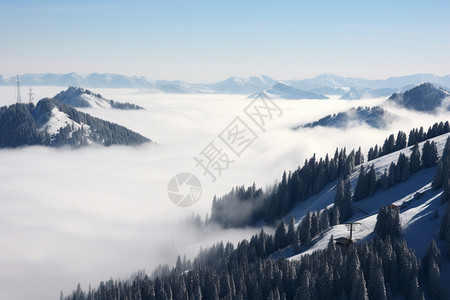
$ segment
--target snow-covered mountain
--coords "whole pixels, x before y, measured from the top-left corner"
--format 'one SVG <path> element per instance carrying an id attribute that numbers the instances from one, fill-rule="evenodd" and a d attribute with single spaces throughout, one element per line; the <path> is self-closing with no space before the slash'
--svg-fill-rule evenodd
<path id="1" fill-rule="evenodd" d="M 353 78 L 349 78 L 343 77 L 333 74 L 326 73 L 328 74 L 323 74 L 316 77 L 298 80 L 292 80 L 286 81 L 291 85 L 297 88 L 308 90 L 311 90 L 324 87 L 328 87 L 332 88 L 339 87 L 360 87 L 364 85 L 366 81 L 365 79 Z"/>
<path id="2" fill-rule="evenodd" d="M 43 73 L 41 74 L 26 74 L 20 75 L 21 84 L 25 86 L 39 85 L 46 86 L 81 86 L 86 87 L 109 88 L 150 88 L 154 86 L 154 82 L 142 76 L 127 76 L 118 74 L 104 73 L 92 73 L 87 75 L 83 75 L 75 73 L 60 74 L 58 73 Z M 16 76 L 12 76 L 6 79 L 6 84 L 16 84 Z"/>
<path id="3" fill-rule="evenodd" d="M 54 98 L 70 106 L 80 108 L 84 108 L 88 107 L 95 108 L 112 108 L 129 110 L 130 109 L 144 109 L 144 108 L 134 104 L 126 102 L 125 103 L 117 102 L 113 100 L 105 99 L 101 94 L 94 93 L 89 90 L 77 87 L 69 87 L 66 91 L 62 91 L 55 96 Z"/>
<path id="4" fill-rule="evenodd" d="M 137 145 L 152 141 L 147 138 L 120 125 L 99 119 L 78 111 L 74 108 L 66 105 L 58 100 L 46 98 L 39 101 L 35 107 L 33 103 L 27 104 L 15 104 L 8 106 L 0 107 L 0 148 L 11 148 L 28 145 L 41 145 L 58 147 L 65 146 L 79 147 L 94 144 L 98 144 L 107 146 L 112 145 Z"/>
<path id="5" fill-rule="evenodd" d="M 263 92 L 270 97 L 275 98 L 290 99 L 294 100 L 295 99 L 328 99 L 328 97 L 318 93 L 310 91 L 306 91 L 298 89 L 281 82 L 277 82 L 269 88 L 264 90 Z M 249 96 L 254 97 L 260 93 Z"/>
<path id="6" fill-rule="evenodd" d="M 346 88 L 336 87 L 330 87 L 324 86 L 326 87 L 322 87 L 311 89 L 310 91 L 325 95 L 340 95 L 340 96 L 344 95 L 347 91 L 347 89 Z"/>
<path id="7" fill-rule="evenodd" d="M 352 108 L 349 110 L 335 114 L 326 116 L 314 122 L 303 125 L 298 126 L 293 129 L 296 130 L 302 128 L 311 128 L 319 126 L 328 127 L 341 128 L 345 128 L 357 126 L 364 124 L 374 128 L 386 128 L 389 124 L 393 122 L 396 117 L 395 115 L 378 106 L 373 107 L 362 107 Z"/>
<path id="8" fill-rule="evenodd" d="M 424 83 L 413 88 L 403 93 L 395 93 L 390 97 L 388 98 L 388 102 L 391 102 L 406 108 L 419 111 L 429 112 L 433 112 L 441 108 L 445 109 L 450 110 L 450 104 L 449 99 L 450 93 L 447 91 L 430 83 Z"/>
<path id="9" fill-rule="evenodd" d="M 187 82 L 176 80 L 154 80 L 141 76 L 127 76 L 119 74 L 103 73 L 93 73 L 86 75 L 74 73 L 61 74 L 57 73 L 45 73 L 41 74 L 24 74 L 20 76 L 22 85 L 27 86 L 39 85 L 48 86 L 76 86 L 94 88 L 138 88 L 169 93 L 215 93 L 238 94 L 252 94 L 269 88 L 278 81 L 268 76 L 232 77 L 220 82 L 191 84 Z M 407 86 L 414 86 L 424 82 L 428 82 L 445 87 L 450 87 L 450 75 L 442 76 L 431 74 L 418 74 L 374 80 L 359 78 L 344 77 L 332 74 L 323 74 L 316 77 L 298 80 L 282 80 L 287 84 L 296 88 L 328 95 L 343 95 L 345 89 L 351 88 L 364 89 L 380 89 L 384 88 L 397 89 Z M 0 75 L 0 85 L 16 85 L 16 76 L 7 77 Z"/>
<path id="10" fill-rule="evenodd" d="M 323 74 L 313 78 L 297 80 L 290 80 L 286 82 L 295 87 L 307 90 L 311 90 L 323 87 L 351 87 L 363 89 L 365 88 L 374 89 L 386 88 L 397 89 L 409 85 L 417 85 L 426 82 L 430 82 L 434 84 L 448 87 L 450 84 L 450 75 L 443 76 L 439 76 L 432 74 L 415 74 L 411 75 L 387 78 L 388 79 L 377 79 L 375 80 L 359 78 L 344 77 L 333 74 Z"/>
<path id="11" fill-rule="evenodd" d="M 211 89 L 218 93 L 233 94 L 246 94 L 259 92 L 271 86 L 276 83 L 276 80 L 264 75 L 259 76 L 243 77 L 231 77 L 225 80 L 220 82 L 207 85 Z"/>

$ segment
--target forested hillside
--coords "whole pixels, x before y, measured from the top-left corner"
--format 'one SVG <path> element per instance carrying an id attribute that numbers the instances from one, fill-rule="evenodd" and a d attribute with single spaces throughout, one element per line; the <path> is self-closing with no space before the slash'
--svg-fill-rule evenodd
<path id="1" fill-rule="evenodd" d="M 86 146 L 90 144 L 99 144 L 107 146 L 112 145 L 137 145 L 151 141 L 145 137 L 122 126 L 90 116 L 62 103 L 55 99 L 46 98 L 39 101 L 36 106 L 33 104 L 15 104 L 8 106 L 0 107 L 0 148 L 13 148 L 21 146 L 38 145 L 50 146 L 54 147 L 69 146 L 75 147 Z"/>
<path id="2" fill-rule="evenodd" d="M 213 199 L 210 222 L 214 222 L 226 227 L 242 227 L 254 225 L 261 221 L 272 224 L 289 213 L 296 204 L 303 202 L 311 196 L 319 193 L 327 184 L 350 175 L 353 169 L 364 162 L 364 156 L 360 149 L 349 152 L 345 149 L 336 150 L 333 156 L 327 155 L 323 158 L 317 159 L 315 154 L 300 167 L 293 171 L 284 172 L 281 178 L 281 182 L 265 190 L 258 188 L 254 185 L 249 187 L 239 186 L 234 188 L 227 194 Z M 423 141 L 449 132 L 450 128 L 448 121 L 433 124 L 425 134 L 423 128 L 410 130 L 409 143 L 405 132 L 400 131 L 397 135 L 397 139 L 392 135 L 386 139 L 382 147 L 376 146 L 370 149 L 367 156 L 369 161 L 416 144 Z M 372 194 L 379 188 L 385 189 L 407 178 L 407 173 L 410 173 L 409 160 L 402 156 L 391 166 L 386 169 L 384 174 L 375 176 L 374 170 L 368 172 L 364 177 L 371 182 L 371 186 L 363 185 L 369 188 L 367 193 Z M 425 160 L 421 167 L 430 167 L 436 164 L 437 158 L 429 158 L 434 150 L 433 145 L 425 147 Z M 366 195 L 365 190 L 361 194 L 358 187 L 355 192 L 357 201 Z M 413 160 L 412 172 L 416 172 L 419 167 Z"/>

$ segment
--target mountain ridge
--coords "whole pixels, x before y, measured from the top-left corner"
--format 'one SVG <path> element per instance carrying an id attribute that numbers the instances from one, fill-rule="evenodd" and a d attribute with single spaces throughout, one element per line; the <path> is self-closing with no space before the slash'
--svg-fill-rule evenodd
<path id="1" fill-rule="evenodd" d="M 392 123 L 395 117 L 395 115 L 382 108 L 378 106 L 372 107 L 354 107 L 346 111 L 326 116 L 316 121 L 295 127 L 294 130 L 301 128 L 313 128 L 318 126 L 338 128 L 347 128 L 350 126 L 357 126 L 363 124 L 365 124 L 373 128 L 381 129 L 382 128 L 386 128 L 388 124 Z"/>
<path id="2" fill-rule="evenodd" d="M 243 77 L 234 76 L 218 82 L 208 83 L 190 83 L 178 80 L 155 80 L 142 76 L 128 76 L 119 74 L 107 73 L 94 73 L 83 75 L 74 72 L 70 73 L 39 73 L 35 74 L 31 73 L 24 74 L 20 76 L 22 85 L 66 86 L 78 86 L 86 88 L 139 88 L 172 93 L 211 93 L 250 94 L 255 93 L 270 87 L 274 84 L 279 81 L 266 75 Z M 439 76 L 432 74 L 426 74 L 420 73 L 405 76 L 391 77 L 384 79 L 369 79 L 349 77 L 344 77 L 333 74 L 324 74 L 311 78 L 283 80 L 281 81 L 296 88 L 306 90 L 311 90 L 323 88 L 331 88 L 352 87 L 360 89 L 366 88 L 373 89 L 387 88 L 398 89 L 405 86 L 412 85 L 416 85 L 425 82 L 429 82 L 446 87 L 450 87 L 450 75 Z M 11 76 L 7 77 L 0 75 L 0 85 L 16 85 L 16 76 Z"/>
<path id="3" fill-rule="evenodd" d="M 278 98 L 290 100 L 309 99 L 329 99 L 328 97 L 319 93 L 311 91 L 307 91 L 296 88 L 282 82 L 277 82 L 269 88 L 264 90 L 259 93 L 254 94 L 248 97 L 253 98 L 260 94 L 261 92 L 272 98 Z"/>
<path id="4" fill-rule="evenodd" d="M 119 102 L 112 100 L 106 99 L 100 94 L 91 92 L 90 90 L 78 87 L 71 86 L 66 90 L 59 93 L 52 98 L 59 100 L 67 105 L 78 108 L 85 108 L 89 107 L 94 108 L 110 108 L 128 110 L 137 110 L 144 109 L 143 107 L 127 102 Z"/>

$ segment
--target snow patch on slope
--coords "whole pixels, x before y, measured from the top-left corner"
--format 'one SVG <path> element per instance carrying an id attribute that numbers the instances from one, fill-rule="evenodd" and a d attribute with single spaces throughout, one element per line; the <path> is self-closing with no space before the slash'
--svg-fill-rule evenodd
<path id="1" fill-rule="evenodd" d="M 96 95 L 91 95 L 83 93 L 83 94 L 80 95 L 80 99 L 81 98 L 88 103 L 90 107 L 95 108 L 111 108 L 111 104 L 107 101 L 106 100 L 95 96 Z"/>
<path id="2" fill-rule="evenodd" d="M 81 124 L 74 121 L 66 114 L 58 109 L 59 108 L 55 107 L 51 111 L 51 115 L 48 120 L 44 125 L 39 128 L 40 131 L 47 131 L 51 135 L 55 135 L 59 133 L 60 129 L 65 127 L 69 124 L 75 130 L 79 130 L 82 126 L 88 133 L 89 129 L 89 126 L 85 124 Z"/>

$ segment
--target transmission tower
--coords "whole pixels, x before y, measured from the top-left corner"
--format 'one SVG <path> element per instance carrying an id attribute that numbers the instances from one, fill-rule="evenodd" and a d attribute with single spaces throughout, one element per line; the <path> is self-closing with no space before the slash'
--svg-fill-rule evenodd
<path id="1" fill-rule="evenodd" d="M 349 240 L 352 240 L 352 234 L 354 230 L 355 232 L 354 225 L 361 225 L 361 223 L 357 222 L 352 222 L 350 223 L 345 223 L 345 224 L 349 230 L 350 232 Z"/>
<path id="2" fill-rule="evenodd" d="M 16 77 L 17 85 L 17 92 L 16 90 L 17 103 L 21 103 L 21 98 L 20 85 L 20 81 L 18 73 Z"/>
<path id="3" fill-rule="evenodd" d="M 30 86 L 28 95 L 29 97 L 29 103 L 33 103 L 34 97 L 33 99 L 34 92 L 33 94 L 33 90 Z"/>

